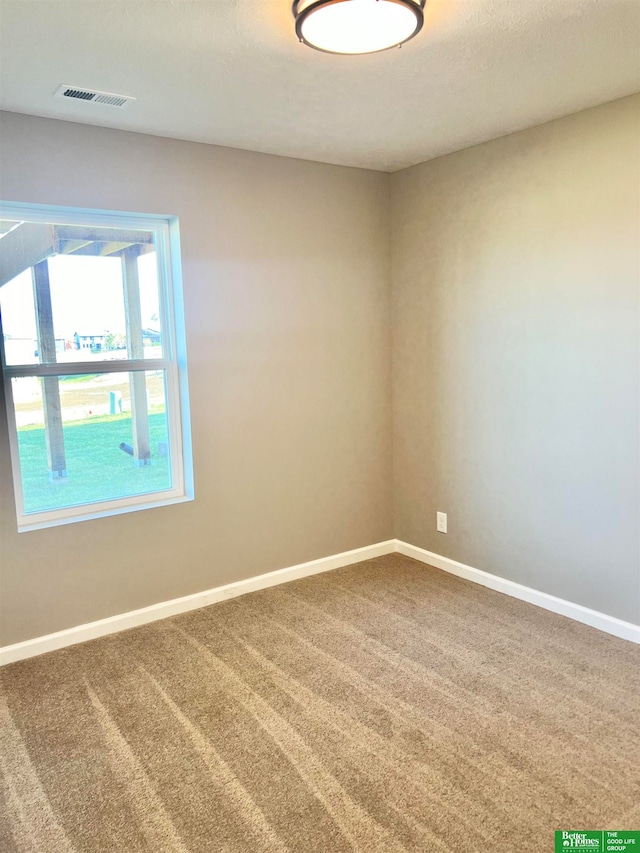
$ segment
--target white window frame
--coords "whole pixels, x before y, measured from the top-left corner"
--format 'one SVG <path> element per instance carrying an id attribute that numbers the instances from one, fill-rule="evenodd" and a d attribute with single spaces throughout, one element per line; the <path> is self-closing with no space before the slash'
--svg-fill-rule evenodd
<path id="1" fill-rule="evenodd" d="M 0 320 L 0 360 L 3 374 L 18 531 L 22 532 L 193 500 L 194 493 L 186 346 L 180 252 L 179 225 L 177 217 L 113 212 L 45 205 L 0 202 L 0 219 L 7 220 L 110 227 L 154 232 L 156 236 L 156 261 L 158 273 L 159 303 L 163 357 L 158 359 L 118 359 L 84 362 L 61 362 L 54 364 L 6 365 L 1 315 Z M 106 373 L 164 370 L 172 484 L 171 489 L 30 513 L 25 513 L 17 430 L 12 389 L 12 378 L 54 375 L 61 376 Z"/>

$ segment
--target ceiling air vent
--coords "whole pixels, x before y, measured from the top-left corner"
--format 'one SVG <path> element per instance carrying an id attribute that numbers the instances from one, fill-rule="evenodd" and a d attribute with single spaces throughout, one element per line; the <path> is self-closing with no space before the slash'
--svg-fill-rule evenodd
<path id="1" fill-rule="evenodd" d="M 134 97 L 70 86 L 62 85 L 55 93 L 55 97 L 78 100 L 82 102 L 89 103 L 98 104 L 111 107 L 124 108 L 131 102 L 137 100 Z"/>

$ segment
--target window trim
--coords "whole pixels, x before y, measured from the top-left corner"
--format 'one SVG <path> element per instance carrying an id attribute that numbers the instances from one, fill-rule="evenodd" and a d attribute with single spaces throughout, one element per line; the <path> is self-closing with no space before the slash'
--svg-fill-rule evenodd
<path id="1" fill-rule="evenodd" d="M 0 219 L 45 222 L 152 231 L 156 234 L 156 260 L 158 276 L 160 326 L 162 330 L 163 357 L 159 359 L 116 359 L 91 362 L 63 362 L 44 364 L 6 365 L 1 314 L 0 319 L 0 365 L 3 375 L 18 533 L 194 500 L 194 489 L 183 292 L 178 218 L 174 216 L 126 213 L 70 207 L 10 202 L 0 202 Z M 19 377 L 38 376 L 61 376 L 106 373 L 125 373 L 164 370 L 172 482 L 171 489 L 29 513 L 25 513 L 18 439 L 11 379 Z"/>

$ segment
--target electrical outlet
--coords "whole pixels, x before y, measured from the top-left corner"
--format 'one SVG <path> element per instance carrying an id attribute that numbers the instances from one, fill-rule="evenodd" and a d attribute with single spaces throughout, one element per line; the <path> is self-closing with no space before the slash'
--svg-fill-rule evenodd
<path id="1" fill-rule="evenodd" d="M 437 512 L 437 522 L 436 527 L 438 532 L 446 534 L 447 532 L 447 514 L 442 512 Z"/>

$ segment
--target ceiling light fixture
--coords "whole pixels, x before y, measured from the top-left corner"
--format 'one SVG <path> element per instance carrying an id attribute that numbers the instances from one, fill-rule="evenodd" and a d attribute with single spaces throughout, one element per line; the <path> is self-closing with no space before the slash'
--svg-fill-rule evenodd
<path id="1" fill-rule="evenodd" d="M 341 54 L 363 54 L 376 52 L 400 45 L 414 37 L 423 26 L 425 0 L 294 0 L 293 5 L 296 32 L 300 41 L 320 51 Z"/>

